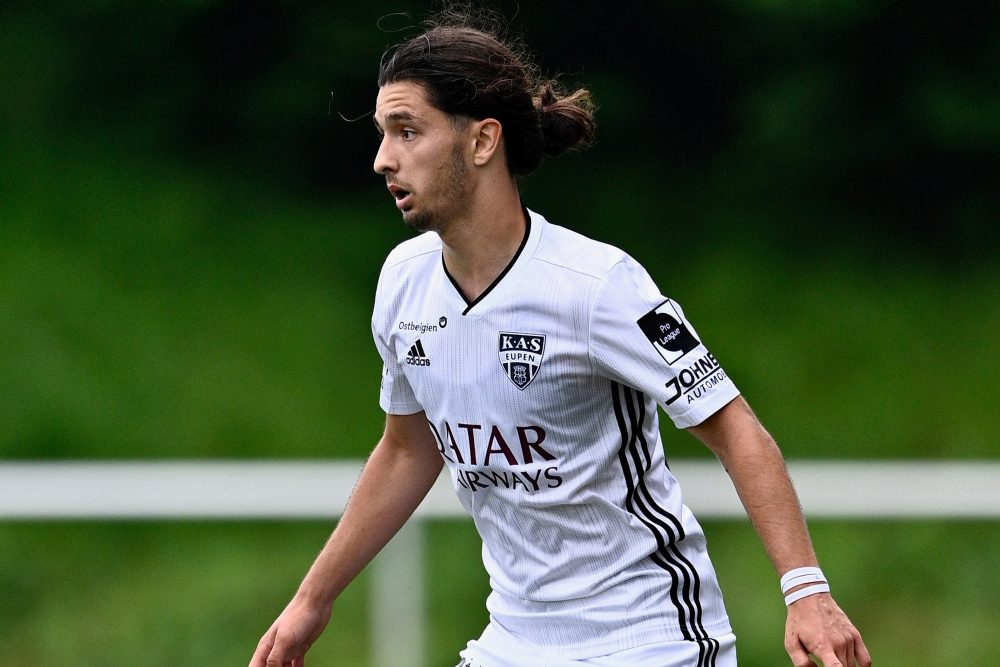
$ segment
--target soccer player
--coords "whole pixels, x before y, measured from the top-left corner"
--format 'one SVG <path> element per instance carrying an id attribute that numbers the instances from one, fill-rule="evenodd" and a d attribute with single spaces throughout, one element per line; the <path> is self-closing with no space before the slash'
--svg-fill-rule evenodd
<path id="1" fill-rule="evenodd" d="M 663 295 L 644 269 L 622 251 L 582 236 L 523 206 L 517 179 L 535 170 L 543 158 L 589 142 L 595 129 L 588 91 L 566 92 L 552 81 L 540 80 L 527 57 L 467 17 L 445 12 L 430 21 L 425 32 L 388 52 L 381 63 L 374 119 L 382 138 L 374 163 L 406 224 L 422 233 L 391 251 L 379 277 L 372 323 L 374 339 L 384 362 L 379 402 L 387 414 L 384 433 L 367 461 L 344 515 L 291 601 L 260 640 L 251 667 L 302 665 L 305 654 L 329 622 L 333 601 L 406 521 L 446 465 L 456 492 L 483 539 L 483 560 L 491 581 L 488 627 L 460 653 L 461 665 L 471 667 L 703 667 L 736 665 L 735 642 L 701 527 L 682 501 L 680 486 L 666 465 L 658 429 L 657 403 L 677 427 L 689 430 L 712 450 L 726 468 L 779 576 L 788 607 L 785 644 L 794 666 L 811 665 L 810 653 L 828 667 L 872 664 L 860 635 L 829 594 L 780 451 L 677 303 Z"/>

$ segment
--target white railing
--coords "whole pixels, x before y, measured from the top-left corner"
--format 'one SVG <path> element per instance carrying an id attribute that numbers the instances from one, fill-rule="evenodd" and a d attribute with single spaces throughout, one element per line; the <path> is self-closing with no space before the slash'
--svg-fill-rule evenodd
<path id="1" fill-rule="evenodd" d="M 329 519 L 341 515 L 360 471 L 361 461 L 192 461 L 122 462 L 0 462 L 0 520 L 76 519 L 80 520 Z M 938 462 L 888 461 L 793 461 L 788 464 L 807 517 L 865 519 L 962 518 L 1000 519 L 1000 461 Z M 423 520 L 465 516 L 446 478 L 440 478 L 410 521 L 373 562 L 371 613 L 378 626 L 395 628 L 390 638 L 383 636 L 371 646 L 372 665 L 419 664 L 415 656 L 424 656 L 424 628 L 413 620 L 424 618 L 423 553 Z M 714 461 L 679 460 L 670 464 L 684 489 L 686 505 L 701 519 L 744 519 L 745 513 L 721 466 Z M 412 588 L 393 585 L 400 581 L 414 581 Z"/>
<path id="2" fill-rule="evenodd" d="M 361 469 L 361 461 L 308 461 L 0 462 L 0 519 L 323 519 L 340 516 Z M 970 517 L 1000 518 L 1000 461 L 936 462 L 896 461 L 792 461 L 788 465 L 808 517 L 877 519 Z M 713 460 L 672 460 L 671 467 L 684 488 L 686 504 L 701 518 L 739 518 L 745 514 L 721 466 Z M 416 512 L 418 518 L 453 518 L 464 513 L 446 479 L 441 477 Z"/>

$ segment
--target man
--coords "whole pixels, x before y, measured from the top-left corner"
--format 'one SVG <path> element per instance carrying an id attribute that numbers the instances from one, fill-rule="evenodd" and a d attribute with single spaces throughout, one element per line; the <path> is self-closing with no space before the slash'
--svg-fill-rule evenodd
<path id="1" fill-rule="evenodd" d="M 538 81 L 525 58 L 487 32 L 468 27 L 467 18 L 443 14 L 423 34 L 398 46 L 382 60 L 374 120 L 383 137 L 374 163 L 408 226 L 425 233 L 398 246 L 387 258 L 378 283 L 372 330 L 384 364 L 380 403 L 387 414 L 385 430 L 365 467 L 342 519 L 286 609 L 261 639 L 251 666 L 303 665 L 305 652 L 328 624 L 334 600 L 410 516 L 446 464 L 456 491 L 484 539 L 483 561 L 490 575 L 489 626 L 459 654 L 468 667 L 675 666 L 736 665 L 735 643 L 700 526 L 682 502 L 677 482 L 666 466 L 659 437 L 657 402 L 676 425 L 689 430 L 715 453 L 728 471 L 787 593 L 786 647 L 794 665 L 811 665 L 810 653 L 828 667 L 872 664 L 858 632 L 830 596 L 779 450 L 675 302 L 663 296 L 643 268 L 620 250 L 582 237 L 522 207 L 517 178 L 534 170 L 543 158 L 588 142 L 595 128 L 587 91 L 566 95 L 552 82 Z"/>

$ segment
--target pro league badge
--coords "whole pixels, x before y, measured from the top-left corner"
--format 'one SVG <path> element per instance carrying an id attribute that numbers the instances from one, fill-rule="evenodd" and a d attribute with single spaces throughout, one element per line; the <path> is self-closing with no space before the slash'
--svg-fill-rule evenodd
<path id="1" fill-rule="evenodd" d="M 507 376 L 518 389 L 522 390 L 530 384 L 537 375 L 544 352 L 546 335 L 502 332 L 499 335 L 499 357 L 500 363 Z"/>
<path id="2" fill-rule="evenodd" d="M 656 308 L 640 318 L 637 323 L 643 332 L 669 366 L 700 345 L 674 304 L 668 299 Z"/>

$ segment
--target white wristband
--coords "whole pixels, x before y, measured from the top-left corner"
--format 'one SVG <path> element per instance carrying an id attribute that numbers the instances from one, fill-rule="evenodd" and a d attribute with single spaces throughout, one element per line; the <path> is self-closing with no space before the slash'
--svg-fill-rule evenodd
<path id="1" fill-rule="evenodd" d="M 806 597 L 821 593 L 825 593 L 830 592 L 830 586 L 826 583 L 821 583 L 801 589 L 790 594 L 785 597 L 785 602 L 786 606 L 789 606 L 793 603 Z"/>
<path id="2" fill-rule="evenodd" d="M 782 594 L 786 593 L 791 589 L 797 586 L 809 583 L 825 583 L 827 580 L 821 569 L 817 567 L 802 567 L 793 569 L 787 572 L 781 577 L 780 583 Z"/>

